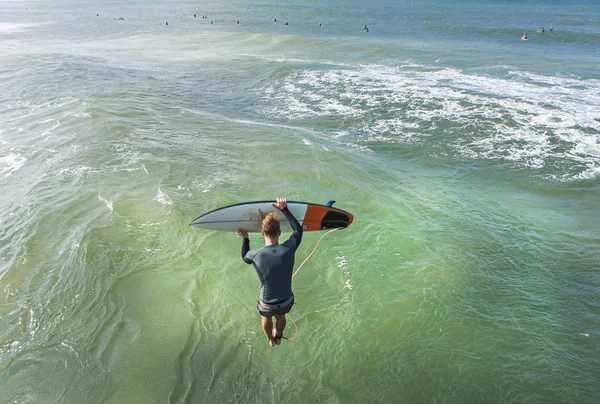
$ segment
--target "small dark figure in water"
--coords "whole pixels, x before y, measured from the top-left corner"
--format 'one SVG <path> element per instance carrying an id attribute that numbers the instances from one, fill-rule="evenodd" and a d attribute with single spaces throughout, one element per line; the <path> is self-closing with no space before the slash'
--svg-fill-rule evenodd
<path id="1" fill-rule="evenodd" d="M 541 27 L 541 28 L 540 32 L 543 33 L 545 32 L 544 27 Z"/>
<path id="2" fill-rule="evenodd" d="M 168 20 L 166 23 L 167 27 L 168 25 Z"/>
<path id="3" fill-rule="evenodd" d="M 124 21 L 124 18 L 122 17 L 118 18 L 113 18 L 115 19 L 113 20 Z"/>
<path id="4" fill-rule="evenodd" d="M 210 24 L 213 24 L 213 21 L 211 21 Z"/>
<path id="5" fill-rule="evenodd" d="M 552 26 L 549 30 L 549 32 L 552 32 L 553 31 L 553 27 Z"/>
<path id="6" fill-rule="evenodd" d="M 368 27 L 366 30 L 367 34 L 369 31 Z"/>
<path id="7" fill-rule="evenodd" d="M 274 22 L 278 22 L 276 18 L 275 17 Z"/>
<path id="8" fill-rule="evenodd" d="M 99 16 L 99 14 L 96 15 Z"/>
<path id="9" fill-rule="evenodd" d="M 320 22 L 318 26 L 321 27 L 322 27 L 322 24 Z"/>
<path id="10" fill-rule="evenodd" d="M 239 20 L 238 19 L 237 24 L 240 24 Z"/>
<path id="11" fill-rule="evenodd" d="M 194 14 L 194 18 L 196 18 L 196 14 Z"/>
<path id="12" fill-rule="evenodd" d="M 288 25 L 288 22 L 286 22 L 285 25 Z"/>

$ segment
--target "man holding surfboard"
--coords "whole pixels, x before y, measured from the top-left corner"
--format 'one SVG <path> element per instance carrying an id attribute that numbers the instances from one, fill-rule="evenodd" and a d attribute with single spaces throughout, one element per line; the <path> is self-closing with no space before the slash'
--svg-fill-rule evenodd
<path id="1" fill-rule="evenodd" d="M 295 253 L 302 239 L 302 227 L 287 207 L 287 199 L 278 197 L 276 203 L 271 203 L 274 207 L 280 210 L 291 225 L 293 232 L 289 239 L 279 246 L 279 239 L 281 232 L 279 219 L 275 213 L 269 213 L 263 219 L 261 232 L 265 241 L 265 247 L 255 250 L 250 250 L 250 243 L 247 232 L 241 228 L 236 233 L 243 238 L 242 253 L 242 259 L 248 264 L 253 264 L 261 283 L 260 298 L 257 304 L 257 308 L 262 317 L 262 328 L 269 341 L 269 345 L 273 347 L 280 344 L 286 324 L 285 314 L 290 311 L 294 303 L 294 296 L 291 287 Z M 275 329 L 273 327 L 273 315 L 276 319 Z"/>

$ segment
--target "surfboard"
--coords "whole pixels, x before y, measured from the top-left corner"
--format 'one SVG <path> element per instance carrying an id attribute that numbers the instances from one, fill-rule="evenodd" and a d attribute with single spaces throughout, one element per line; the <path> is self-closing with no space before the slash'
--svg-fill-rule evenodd
<path id="1" fill-rule="evenodd" d="M 292 232 L 291 226 L 283 214 L 276 208 L 271 205 L 274 201 L 256 201 L 236 204 L 216 209 L 199 216 L 189 224 L 193 227 L 235 232 L 240 229 L 250 232 L 260 232 L 263 218 L 269 213 L 274 212 L 279 216 L 282 232 Z M 302 226 L 303 231 L 314 231 L 347 227 L 353 222 L 353 215 L 345 211 L 332 207 L 333 201 L 324 205 L 302 202 L 288 201 L 287 206 L 290 211 Z"/>

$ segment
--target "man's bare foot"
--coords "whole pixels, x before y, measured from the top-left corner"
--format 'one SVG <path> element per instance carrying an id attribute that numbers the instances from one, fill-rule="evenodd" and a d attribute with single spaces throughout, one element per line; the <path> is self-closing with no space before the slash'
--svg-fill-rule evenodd
<path id="1" fill-rule="evenodd" d="M 275 340 L 274 338 L 270 338 L 268 339 L 270 347 L 276 347 L 274 346 L 278 345 Z"/>
<path id="2" fill-rule="evenodd" d="M 276 329 L 274 328 L 272 333 L 273 337 L 273 340 L 276 345 L 280 345 L 281 343 L 281 338 L 278 338 L 277 335 Z"/>

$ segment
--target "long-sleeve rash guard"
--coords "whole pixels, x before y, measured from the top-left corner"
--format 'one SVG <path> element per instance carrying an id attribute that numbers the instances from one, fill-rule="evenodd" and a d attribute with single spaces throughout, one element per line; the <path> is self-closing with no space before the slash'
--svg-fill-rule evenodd
<path id="1" fill-rule="evenodd" d="M 246 237 L 243 241 L 242 250 L 242 259 L 248 264 L 253 264 L 259 278 L 261 284 L 260 295 L 260 299 L 263 303 L 270 304 L 275 304 L 283 302 L 293 296 L 291 284 L 294 264 L 294 258 L 295 252 L 301 242 L 302 236 L 302 227 L 286 206 L 282 211 L 292 227 L 293 232 L 289 239 L 280 245 L 278 244 L 268 246 L 255 250 L 250 250 L 250 241 Z"/>

